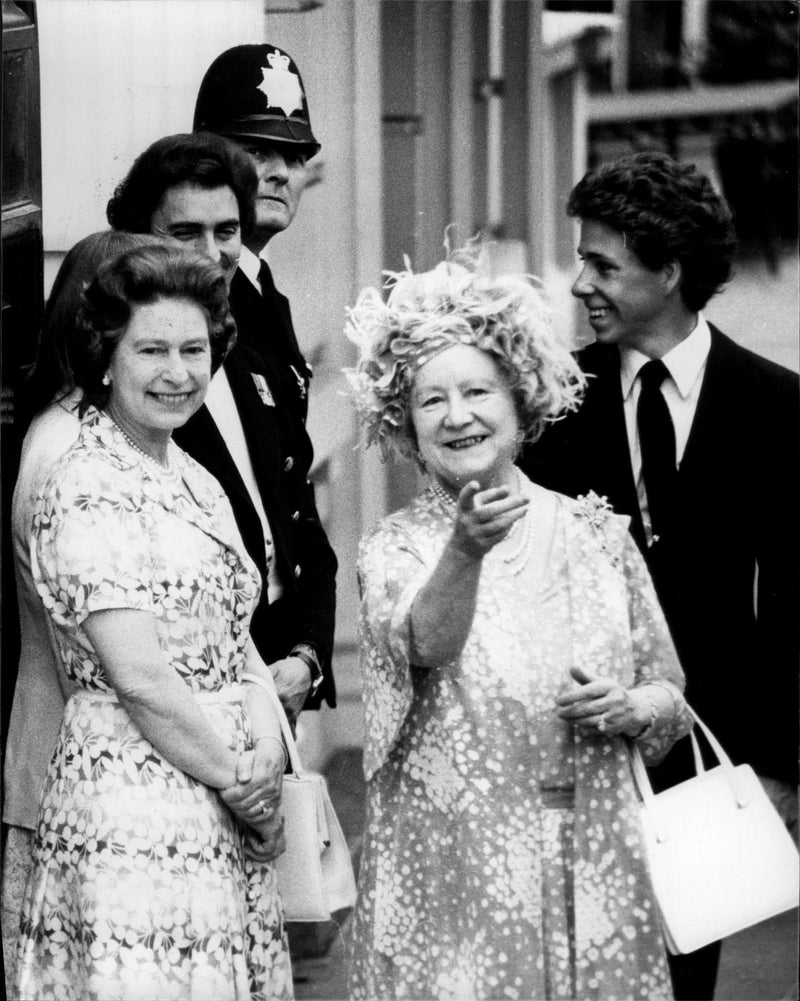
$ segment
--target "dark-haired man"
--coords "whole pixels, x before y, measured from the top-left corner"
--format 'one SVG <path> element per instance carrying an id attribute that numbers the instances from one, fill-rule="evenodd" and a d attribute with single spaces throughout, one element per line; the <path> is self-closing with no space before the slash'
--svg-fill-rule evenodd
<path id="1" fill-rule="evenodd" d="M 523 455 L 520 465 L 538 482 L 572 496 L 594 490 L 631 518 L 631 530 L 648 563 L 687 677 L 687 699 L 736 761 L 747 761 L 774 783 L 797 783 L 798 551 L 798 419 L 800 404 L 797 375 L 739 346 L 704 319 L 701 310 L 727 279 L 735 243 L 731 212 L 705 175 L 662 154 L 643 153 L 604 165 L 586 175 L 572 191 L 566 211 L 581 222 L 578 253 L 584 263 L 571 291 L 584 303 L 596 342 L 578 353 L 581 366 L 591 377 L 583 407 L 553 427 Z M 719 942 L 687 956 L 670 957 L 676 997 L 695 1001 L 712 998 L 720 949 Z M 680 742 L 653 774 L 653 783 L 662 788 L 690 775 L 688 742 Z"/>
<path id="2" fill-rule="evenodd" d="M 302 708 L 317 708 L 322 698 L 336 705 L 331 662 L 334 624 L 336 560 L 319 519 L 307 475 L 312 452 L 296 403 L 297 381 L 287 379 L 282 361 L 255 350 L 248 335 L 249 316 L 231 293 L 231 308 L 239 333 L 238 342 L 213 379 L 204 405 L 176 434 L 174 439 L 217 478 L 229 497 L 245 545 L 262 573 L 263 593 L 250 627 L 258 651 L 271 668 L 288 715 L 296 716 Z M 256 223 L 254 202 L 258 181 L 249 158 L 236 144 L 210 132 L 170 136 L 153 143 L 136 161 L 108 204 L 108 219 L 114 228 L 162 235 L 193 247 L 221 264 L 233 289 L 238 281 L 242 244 Z"/>

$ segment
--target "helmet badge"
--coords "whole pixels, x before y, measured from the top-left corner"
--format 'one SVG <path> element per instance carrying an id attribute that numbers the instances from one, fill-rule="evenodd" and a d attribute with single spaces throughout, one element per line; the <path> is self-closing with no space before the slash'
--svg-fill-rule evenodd
<path id="1" fill-rule="evenodd" d="M 302 111 L 304 94 L 299 77 L 288 69 L 290 61 L 286 55 L 277 50 L 266 55 L 270 67 L 261 69 L 263 80 L 256 88 L 265 94 L 269 106 L 281 109 L 287 118 L 295 110 Z"/>

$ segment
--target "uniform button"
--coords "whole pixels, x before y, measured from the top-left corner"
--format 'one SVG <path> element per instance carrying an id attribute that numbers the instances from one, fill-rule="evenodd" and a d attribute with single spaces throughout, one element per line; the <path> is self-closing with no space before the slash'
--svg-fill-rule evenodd
<path id="1" fill-rule="evenodd" d="M 299 579 L 302 573 L 302 569 L 300 565 L 296 565 L 294 569 L 293 574 L 295 579 Z"/>
<path id="2" fill-rule="evenodd" d="M 294 511 L 291 516 L 291 518 L 293 522 L 297 522 L 298 521 L 300 516 L 300 512 L 298 511 Z"/>
<path id="3" fill-rule="evenodd" d="M 288 472 L 292 470 L 294 466 L 294 458 L 290 456 L 285 459 L 284 465 L 284 470 Z"/>

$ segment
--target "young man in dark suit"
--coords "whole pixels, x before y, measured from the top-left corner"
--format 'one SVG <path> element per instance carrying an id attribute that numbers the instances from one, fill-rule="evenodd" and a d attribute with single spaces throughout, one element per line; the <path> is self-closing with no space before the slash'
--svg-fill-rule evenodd
<path id="1" fill-rule="evenodd" d="M 256 350 L 248 334 L 252 321 L 249 312 L 231 293 L 231 310 L 237 325 L 239 340 L 212 381 L 205 404 L 175 436 L 176 442 L 217 477 L 229 497 L 245 545 L 260 569 L 264 588 L 250 628 L 256 647 L 273 673 L 286 713 L 295 718 L 302 708 L 317 708 L 322 698 L 336 705 L 331 660 L 334 628 L 336 560 L 318 516 L 308 475 L 313 452 L 304 427 L 306 383 L 294 378 L 291 347 L 274 352 Z M 108 218 L 114 228 L 162 235 L 189 245 L 220 263 L 232 288 L 237 280 L 242 243 L 255 223 L 254 202 L 258 181 L 248 156 L 233 143 L 207 132 L 169 136 L 153 144 L 139 157 L 109 203 Z"/>
<path id="2" fill-rule="evenodd" d="M 577 355 L 590 379 L 583 407 L 552 427 L 521 457 L 520 465 L 536 481 L 574 497 L 593 489 L 631 519 L 631 530 L 648 563 L 687 678 L 687 699 L 736 761 L 747 761 L 776 788 L 788 790 L 797 784 L 798 555 L 798 419 L 800 412 L 797 375 L 739 346 L 703 318 L 701 310 L 729 276 L 735 242 L 731 211 L 703 174 L 662 154 L 642 153 L 589 171 L 572 191 L 566 211 L 582 223 L 578 252 L 584 264 L 571 292 L 585 304 L 596 341 Z M 671 960 L 676 999 L 712 999 L 720 943 Z M 689 742 L 683 741 L 651 775 L 656 786 L 662 788 L 690 776 Z"/>

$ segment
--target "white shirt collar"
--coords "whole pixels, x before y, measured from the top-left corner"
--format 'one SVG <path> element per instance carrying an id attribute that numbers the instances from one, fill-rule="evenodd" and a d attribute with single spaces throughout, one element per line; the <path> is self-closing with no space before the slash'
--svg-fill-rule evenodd
<path id="1" fill-rule="evenodd" d="M 667 368 L 682 398 L 686 399 L 705 365 L 711 345 L 711 335 L 708 323 L 700 312 L 695 327 L 689 335 L 661 358 Z M 621 368 L 620 373 L 623 398 L 628 400 L 635 380 L 640 370 L 650 359 L 638 350 L 631 348 L 620 348 Z"/>
<path id="2" fill-rule="evenodd" d="M 238 263 L 239 268 L 255 288 L 261 295 L 261 289 L 259 281 L 259 272 L 262 259 L 243 244 Z"/>

